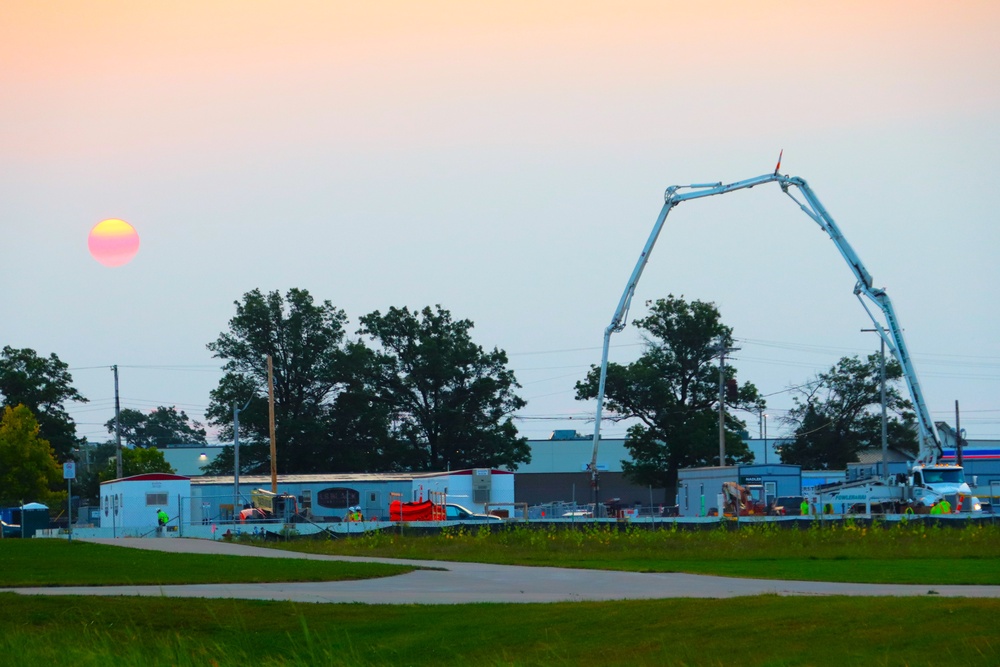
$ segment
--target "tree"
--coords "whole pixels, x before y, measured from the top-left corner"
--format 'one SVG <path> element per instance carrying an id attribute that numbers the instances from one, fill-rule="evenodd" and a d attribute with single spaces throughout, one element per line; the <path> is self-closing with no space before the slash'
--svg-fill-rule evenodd
<path id="1" fill-rule="evenodd" d="M 624 474 L 636 483 L 665 489 L 669 498 L 676 492 L 677 470 L 683 467 L 719 465 L 719 380 L 718 359 L 720 346 L 732 346 L 732 329 L 723 325 L 715 304 L 696 300 L 691 302 L 670 295 L 653 303 L 647 317 L 634 321 L 634 325 L 645 332 L 644 351 L 638 360 L 628 365 L 608 364 L 605 393 L 605 403 L 609 418 L 616 421 L 634 419 L 639 421 L 628 429 L 626 445 L 633 460 L 622 462 Z M 751 461 L 752 457 L 740 434 L 746 425 L 727 410 L 724 432 L 727 464 Z M 735 400 L 726 400 L 729 407 L 757 412 L 763 409 L 764 403 L 753 384 L 736 385 Z M 601 368 L 593 366 L 585 379 L 576 384 L 577 400 L 597 398 Z M 736 378 L 736 368 L 727 363 L 724 374 L 727 384 Z"/>
<path id="2" fill-rule="evenodd" d="M 164 473 L 173 474 L 177 472 L 167 463 L 163 454 L 160 450 L 153 448 L 134 447 L 136 448 L 122 448 L 122 477 L 129 477 L 137 475 L 153 473 Z M 119 478 L 117 476 L 117 460 L 109 460 L 102 471 L 98 475 L 99 483 Z"/>
<path id="3" fill-rule="evenodd" d="M 66 493 L 57 491 L 62 483 L 62 471 L 49 442 L 40 436 L 40 426 L 31 410 L 22 404 L 15 407 L 5 406 L 0 424 L 0 505 L 19 505 L 23 502 L 40 502 L 50 505 L 64 501 Z"/>
<path id="4" fill-rule="evenodd" d="M 87 504 L 98 501 L 101 478 L 101 474 L 108 470 L 108 463 L 111 462 L 111 468 L 116 470 L 117 448 L 115 441 L 111 440 L 98 444 L 89 444 L 83 452 L 83 460 L 79 460 L 76 467 L 77 477 L 72 486 L 73 492 L 81 498 L 81 504 Z M 123 458 L 126 450 L 123 447 Z"/>
<path id="5" fill-rule="evenodd" d="M 489 353 L 471 340 L 470 331 L 474 325 L 470 320 L 453 320 L 450 313 L 439 305 L 434 310 L 427 306 L 419 313 L 393 307 L 383 315 L 378 310 L 363 317 L 359 334 L 369 336 L 380 347 L 374 367 L 377 374 L 369 383 L 374 405 L 380 405 L 391 416 L 392 438 L 400 445 L 394 467 L 417 470 L 441 470 L 453 468 L 508 466 L 514 470 L 519 463 L 531 460 L 526 438 L 519 438 L 511 415 L 527 403 L 513 392 L 518 386 L 514 373 L 508 369 L 506 353 L 495 348 Z"/>
<path id="6" fill-rule="evenodd" d="M 784 420 L 795 428 L 795 440 L 781 449 L 782 461 L 811 469 L 846 469 L 847 463 L 857 461 L 859 452 L 866 449 L 881 449 L 881 382 L 880 355 L 875 353 L 862 362 L 857 356 L 841 358 L 828 372 L 819 375 L 801 391 L 803 395 L 792 397 L 796 405 Z M 901 395 L 897 384 L 903 375 L 900 364 L 894 360 L 886 360 L 886 389 L 888 445 L 896 449 L 913 452 L 917 449 L 913 404 Z"/>
<path id="7" fill-rule="evenodd" d="M 306 290 L 290 289 L 283 298 L 277 291 L 264 295 L 257 289 L 245 294 L 242 302 L 235 302 L 237 313 L 229 322 L 230 330 L 206 347 L 224 361 L 225 374 L 211 394 L 211 405 L 206 414 L 212 423 L 221 427 L 221 437 L 233 437 L 233 407 L 248 408 L 240 413 L 240 467 L 243 472 L 263 472 L 269 469 L 270 445 L 267 356 L 272 358 L 274 389 L 277 465 L 282 473 L 332 472 L 365 469 L 370 465 L 369 457 L 387 437 L 369 411 L 358 414 L 353 409 L 367 407 L 347 394 L 363 392 L 364 380 L 358 376 L 371 356 L 361 345 L 345 342 L 346 314 L 328 301 L 317 304 Z M 222 475 L 233 470 L 233 450 L 229 446 L 206 471 Z"/>
<path id="8" fill-rule="evenodd" d="M 27 348 L 19 349 L 5 346 L 0 357 L 0 394 L 2 405 L 12 407 L 22 404 L 32 412 L 38 422 L 40 436 L 50 443 L 58 461 L 63 462 L 73 458 L 73 451 L 86 441 L 77 437 L 75 423 L 66 411 L 64 405 L 67 401 L 88 402 L 72 385 L 72 377 L 66 365 L 53 353 L 47 358 L 39 357 L 35 351 Z"/>
<path id="9" fill-rule="evenodd" d="M 152 447 L 163 448 L 171 444 L 207 444 L 207 433 L 200 423 L 190 419 L 183 410 L 178 412 L 175 407 L 159 406 L 149 414 L 145 414 L 140 411 L 128 408 L 120 410 L 118 419 L 122 442 L 145 448 Z M 109 433 L 115 434 L 115 419 L 110 419 L 105 425 Z"/>

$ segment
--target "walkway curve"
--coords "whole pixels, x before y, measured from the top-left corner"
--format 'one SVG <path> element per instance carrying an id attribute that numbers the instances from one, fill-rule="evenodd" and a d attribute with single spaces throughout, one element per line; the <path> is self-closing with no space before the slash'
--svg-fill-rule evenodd
<path id="1" fill-rule="evenodd" d="M 181 538 L 159 539 L 123 538 L 115 539 L 89 539 L 85 541 L 126 547 L 173 552 L 409 564 L 438 569 L 420 570 L 398 576 L 354 581 L 292 583 L 77 587 L 0 589 L 0 591 L 31 595 L 142 596 L 201 598 L 227 598 L 326 603 L 411 604 L 514 603 L 680 598 L 725 598 L 765 594 L 789 596 L 923 596 L 1000 598 L 1000 586 L 861 584 L 749 579 L 670 573 L 647 573 L 497 565 L 492 564 L 313 555 L 218 541 Z"/>

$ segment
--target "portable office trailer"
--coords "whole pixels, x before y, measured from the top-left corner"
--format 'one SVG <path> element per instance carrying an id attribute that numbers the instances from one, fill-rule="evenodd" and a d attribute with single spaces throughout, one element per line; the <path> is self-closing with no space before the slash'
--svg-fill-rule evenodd
<path id="1" fill-rule="evenodd" d="M 157 531 L 157 510 L 164 510 L 170 518 L 169 527 L 175 531 L 181 516 L 181 502 L 192 494 L 190 478 L 166 473 L 149 473 L 103 482 L 100 486 L 100 526 L 121 530 L 123 535 L 138 535 Z"/>
<path id="2" fill-rule="evenodd" d="M 692 517 L 705 516 L 712 510 L 718 510 L 723 482 L 734 482 L 748 489 L 753 497 L 767 505 L 778 496 L 796 496 L 801 494 L 802 479 L 800 466 L 784 464 L 747 464 L 733 466 L 692 468 L 680 470 L 678 474 L 678 512 L 680 517 Z"/>
<path id="3" fill-rule="evenodd" d="M 514 474 L 506 471 L 485 468 L 437 473 L 378 473 L 283 475 L 277 478 L 276 492 L 295 496 L 301 514 L 307 520 L 319 523 L 342 521 L 350 507 L 360 507 L 363 517 L 371 520 L 388 519 L 390 503 L 394 500 L 408 502 L 431 499 L 457 503 L 474 512 L 483 512 L 486 504 L 514 503 Z M 232 521 L 240 510 L 253 504 L 251 496 L 254 489 L 272 490 L 270 476 L 240 476 L 239 498 L 232 477 L 202 477 L 192 479 L 189 512 L 193 523 L 224 523 Z"/>

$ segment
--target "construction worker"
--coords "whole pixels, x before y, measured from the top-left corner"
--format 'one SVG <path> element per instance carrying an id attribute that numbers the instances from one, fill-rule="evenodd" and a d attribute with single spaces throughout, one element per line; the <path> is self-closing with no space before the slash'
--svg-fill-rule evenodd
<path id="1" fill-rule="evenodd" d="M 156 513 L 157 519 L 157 533 L 160 537 L 163 535 L 167 524 L 169 520 L 169 516 L 162 508 L 158 508 Z"/>
<path id="2" fill-rule="evenodd" d="M 947 498 L 942 498 L 940 502 L 941 514 L 951 514 L 951 505 Z"/>
<path id="3" fill-rule="evenodd" d="M 930 511 L 930 515 L 938 515 L 942 513 L 941 500 L 935 500 L 932 505 Z"/>
<path id="4" fill-rule="evenodd" d="M 800 505 L 800 516 L 808 516 L 810 512 L 809 504 L 808 499 L 804 498 Z"/>

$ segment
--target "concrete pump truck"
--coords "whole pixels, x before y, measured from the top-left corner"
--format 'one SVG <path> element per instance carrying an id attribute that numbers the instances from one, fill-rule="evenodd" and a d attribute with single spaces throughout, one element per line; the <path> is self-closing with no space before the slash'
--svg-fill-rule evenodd
<path id="1" fill-rule="evenodd" d="M 597 460 L 611 335 L 624 329 L 626 317 L 639 280 L 666 219 L 672 209 L 685 201 L 719 195 L 774 182 L 830 237 L 856 278 L 854 292 L 873 323 L 875 330 L 898 362 L 916 413 L 919 448 L 917 456 L 906 474 L 890 475 L 884 468 L 877 477 L 817 487 L 816 496 L 810 499 L 819 507 L 838 505 L 841 511 L 864 504 L 866 513 L 871 513 L 873 504 L 900 507 L 909 503 L 925 508 L 946 497 L 955 510 L 978 511 L 978 499 L 972 497 L 961 466 L 939 463 L 942 445 L 931 418 L 892 303 L 884 289 L 874 287 L 872 277 L 838 227 L 804 179 L 780 174 L 781 155 L 774 172 L 753 178 L 728 184 L 720 182 L 669 186 L 665 193 L 665 202 L 626 286 L 609 326 L 605 329 L 598 390 L 592 460 L 589 465 L 596 504 L 599 485 Z M 877 317 L 870 304 L 874 305 L 882 317 Z M 725 446 L 720 444 L 720 458 Z"/>

